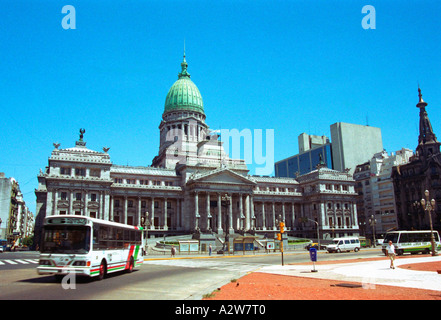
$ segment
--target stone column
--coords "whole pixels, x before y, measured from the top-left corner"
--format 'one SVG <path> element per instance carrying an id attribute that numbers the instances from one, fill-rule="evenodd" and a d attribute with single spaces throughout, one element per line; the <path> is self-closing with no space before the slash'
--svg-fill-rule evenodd
<path id="1" fill-rule="evenodd" d="M 292 205 L 292 215 L 291 226 L 292 230 L 295 230 L 295 204 L 294 202 L 290 205 Z"/>
<path id="2" fill-rule="evenodd" d="M 154 216 L 155 212 L 154 207 L 154 203 L 155 201 L 153 197 L 152 196 L 151 205 L 151 224 L 150 229 L 154 230 L 155 229 L 154 220 Z"/>
<path id="3" fill-rule="evenodd" d="M 221 234 L 223 234 L 222 223 L 222 210 L 221 195 L 222 194 L 218 193 L 218 199 L 217 203 L 218 209 L 217 229 L 217 233 L 220 235 Z"/>
<path id="4" fill-rule="evenodd" d="M 207 191 L 206 198 L 206 212 L 207 226 L 207 230 L 210 230 L 211 228 L 211 223 L 210 225 L 211 220 L 210 205 L 210 195 Z"/>
<path id="5" fill-rule="evenodd" d="M 267 230 L 266 227 L 266 219 L 265 208 L 265 204 L 266 203 L 262 202 L 262 225 L 263 223 L 262 228 L 262 230 Z"/>
<path id="6" fill-rule="evenodd" d="M 168 218 L 167 215 L 168 214 L 167 209 L 168 204 L 167 202 L 167 198 L 165 198 L 164 201 L 164 221 L 163 228 L 164 230 L 168 230 L 167 219 Z"/>
<path id="7" fill-rule="evenodd" d="M 272 229 L 275 230 L 276 230 L 276 225 L 275 210 L 275 203 L 273 200 L 272 205 Z"/>
<path id="8" fill-rule="evenodd" d="M 176 202 L 177 207 L 176 209 L 177 213 L 176 220 L 176 229 L 179 231 L 182 225 L 182 204 L 181 199 L 177 199 Z"/>
<path id="9" fill-rule="evenodd" d="M 358 222 L 357 211 L 356 203 L 353 203 L 352 205 L 353 211 L 352 209 L 353 223 L 353 227 L 357 229 L 359 228 Z"/>
<path id="10" fill-rule="evenodd" d="M 245 212 L 245 231 L 247 231 L 251 229 L 251 224 L 250 207 L 250 196 L 251 195 L 247 194 L 245 200 L 245 207 L 246 205 Z"/>
<path id="11" fill-rule="evenodd" d="M 327 223 L 325 213 L 325 204 L 322 202 L 320 202 L 320 218 L 322 227 L 323 229 L 326 224 L 327 226 Z"/>
<path id="12" fill-rule="evenodd" d="M 68 214 L 71 215 L 73 215 L 73 204 L 74 198 L 73 200 L 74 194 L 74 193 L 71 189 L 69 192 L 69 210 Z"/>
<path id="13" fill-rule="evenodd" d="M 282 220 L 285 224 L 286 225 L 285 209 L 285 202 L 282 202 Z"/>
<path id="14" fill-rule="evenodd" d="M 114 198 L 111 194 L 110 197 L 110 206 L 109 219 L 110 221 L 114 221 Z"/>
<path id="15" fill-rule="evenodd" d="M 254 199 L 253 195 L 250 195 L 250 213 L 251 225 L 251 229 L 254 230 L 256 229 L 256 219 L 254 209 Z"/>
<path id="16" fill-rule="evenodd" d="M 243 195 L 241 194 L 239 194 L 239 229 L 244 229 L 244 220 L 243 222 L 245 215 L 244 217 L 243 208 Z"/>
<path id="17" fill-rule="evenodd" d="M 128 207 L 128 198 L 126 194 L 124 197 L 124 210 L 123 215 L 124 215 L 123 219 L 123 223 L 126 224 L 127 224 Z"/>
<path id="18" fill-rule="evenodd" d="M 232 195 L 229 195 L 230 199 L 229 206 L 228 219 L 229 217 L 229 233 L 232 234 L 234 233 L 233 222 L 233 199 Z"/>
<path id="19" fill-rule="evenodd" d="M 195 211 L 195 224 L 194 229 L 197 230 L 199 229 L 199 217 L 200 219 L 199 210 L 199 206 L 198 191 L 195 191 L 195 197 L 194 195 L 195 203 L 194 201 Z"/>
<path id="20" fill-rule="evenodd" d="M 141 198 L 142 197 L 138 196 L 138 205 L 137 222 L 137 226 L 140 226 L 141 224 L 141 218 L 142 212 L 141 214 L 142 209 L 141 204 L 142 203 Z"/>

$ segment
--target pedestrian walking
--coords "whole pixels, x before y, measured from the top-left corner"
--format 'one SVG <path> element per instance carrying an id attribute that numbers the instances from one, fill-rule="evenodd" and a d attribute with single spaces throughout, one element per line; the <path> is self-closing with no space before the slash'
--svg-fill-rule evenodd
<path id="1" fill-rule="evenodd" d="M 395 248 L 392 242 L 393 241 L 389 241 L 389 242 L 386 248 L 388 255 L 390 259 L 390 267 L 391 269 L 395 269 L 394 263 L 395 257 Z"/>
<path id="2" fill-rule="evenodd" d="M 209 248 L 209 256 L 211 256 L 212 251 L 212 247 L 210 243 Z"/>
<path id="3" fill-rule="evenodd" d="M 175 245 L 172 245 L 171 250 L 171 257 L 175 257 L 176 251 L 175 247 L 173 246 Z"/>

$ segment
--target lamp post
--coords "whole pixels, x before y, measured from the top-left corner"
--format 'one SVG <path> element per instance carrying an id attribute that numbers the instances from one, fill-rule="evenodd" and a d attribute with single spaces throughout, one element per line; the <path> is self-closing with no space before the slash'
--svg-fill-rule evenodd
<path id="1" fill-rule="evenodd" d="M 373 235 L 373 247 L 376 247 L 376 243 L 375 232 L 376 219 L 375 219 L 374 215 L 371 215 L 371 218 L 369 218 L 369 222 L 372 227 Z"/>
<path id="2" fill-rule="evenodd" d="M 319 227 L 319 223 L 317 221 L 307 218 L 305 219 L 308 221 L 314 222 L 317 226 L 317 230 L 318 250 L 320 250 L 320 240 Z"/>
<path id="3" fill-rule="evenodd" d="M 421 203 L 425 211 L 428 213 L 429 217 L 430 226 L 431 232 L 431 242 L 432 252 L 432 256 L 437 256 L 438 254 L 435 249 L 435 244 L 433 231 L 432 218 L 432 210 L 434 210 L 435 206 L 435 200 L 433 199 L 429 201 L 429 191 L 425 190 L 424 194 L 425 194 L 426 199 L 421 199 Z"/>

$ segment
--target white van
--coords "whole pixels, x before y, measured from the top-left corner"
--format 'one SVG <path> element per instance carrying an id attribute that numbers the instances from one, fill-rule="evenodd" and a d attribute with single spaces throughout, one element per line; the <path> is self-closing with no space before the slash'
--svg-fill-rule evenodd
<path id="1" fill-rule="evenodd" d="M 326 248 L 329 253 L 333 252 L 337 252 L 339 253 L 343 251 L 348 251 L 354 250 L 354 252 L 356 252 L 360 250 L 360 242 L 358 237 L 347 237 L 343 238 L 334 238 L 332 244 L 328 245 Z"/>

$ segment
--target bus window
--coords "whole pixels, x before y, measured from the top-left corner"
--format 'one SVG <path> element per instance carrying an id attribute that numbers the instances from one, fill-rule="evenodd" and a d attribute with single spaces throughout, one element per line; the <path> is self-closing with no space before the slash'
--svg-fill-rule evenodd
<path id="1" fill-rule="evenodd" d="M 408 233 L 401 233 L 400 239 L 400 243 L 403 243 L 412 242 L 411 235 Z"/>
<path id="2" fill-rule="evenodd" d="M 389 233 L 385 235 L 384 243 L 389 243 L 387 242 L 392 241 L 393 243 L 397 243 L 398 242 L 398 238 L 399 234 L 397 233 Z"/>
<path id="3" fill-rule="evenodd" d="M 43 245 L 40 253 L 54 253 L 83 254 L 89 252 L 90 248 L 90 227 L 84 226 L 76 226 L 72 227 L 60 226 L 46 226 L 44 230 L 43 241 Z"/>

